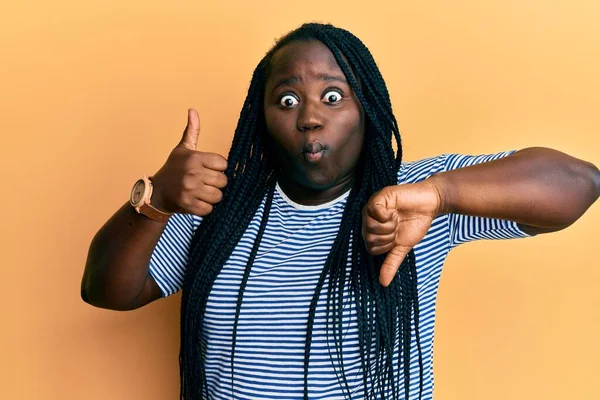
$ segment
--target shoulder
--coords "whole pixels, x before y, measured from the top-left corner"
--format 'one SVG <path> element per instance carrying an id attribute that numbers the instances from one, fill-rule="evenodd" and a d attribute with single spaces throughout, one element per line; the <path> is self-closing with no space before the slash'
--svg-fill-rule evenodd
<path id="1" fill-rule="evenodd" d="M 415 183 L 426 179 L 432 175 L 443 170 L 443 167 L 446 154 L 433 156 L 414 161 L 402 162 L 398 171 L 398 183 Z"/>

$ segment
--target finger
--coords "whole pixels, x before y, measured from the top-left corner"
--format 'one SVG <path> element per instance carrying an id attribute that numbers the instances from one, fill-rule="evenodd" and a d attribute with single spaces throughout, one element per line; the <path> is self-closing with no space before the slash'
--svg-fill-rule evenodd
<path id="1" fill-rule="evenodd" d="M 369 215 L 368 206 L 364 206 L 362 212 L 362 224 L 361 228 L 362 237 L 366 239 L 367 235 L 372 234 L 386 235 L 396 231 L 397 225 L 396 221 L 393 218 L 387 221 L 381 222 Z"/>
<path id="2" fill-rule="evenodd" d="M 407 253 L 409 253 L 402 248 L 398 246 L 391 249 L 385 259 L 381 267 L 379 281 L 382 286 L 387 287 L 391 282 L 395 276 Z"/>
<path id="3" fill-rule="evenodd" d="M 366 216 L 363 220 L 363 225 L 365 233 L 382 234 L 388 234 L 396 231 L 397 223 L 393 219 L 385 222 L 380 222 L 369 216 Z"/>
<path id="4" fill-rule="evenodd" d="M 195 109 L 189 109 L 188 112 L 187 125 L 184 131 L 183 136 L 179 144 L 181 146 L 190 150 L 196 150 L 200 129 L 200 123 L 198 114 Z"/>
<path id="5" fill-rule="evenodd" d="M 227 176 L 220 172 L 212 170 L 206 170 L 202 179 L 205 185 L 212 186 L 216 188 L 221 189 L 225 188 L 228 182 Z"/>
<path id="6" fill-rule="evenodd" d="M 213 211 L 213 205 L 207 202 L 199 200 L 195 200 L 188 208 L 184 210 L 186 212 L 184 213 L 192 214 L 203 217 L 209 214 Z"/>
<path id="7" fill-rule="evenodd" d="M 387 243 L 370 247 L 367 247 L 369 254 L 374 255 L 378 255 L 386 253 L 393 249 L 395 245 L 392 241 L 391 243 Z"/>
<path id="8" fill-rule="evenodd" d="M 196 199 L 200 201 L 206 202 L 210 204 L 216 204 L 222 200 L 222 194 L 221 190 L 211 186 L 203 185 L 203 187 L 197 191 L 196 195 Z"/>
<path id="9" fill-rule="evenodd" d="M 385 235 L 366 234 L 364 238 L 368 248 L 371 248 L 390 245 L 395 246 L 396 232 Z"/>
<path id="10" fill-rule="evenodd" d="M 202 153 L 202 163 L 205 167 L 215 171 L 223 172 L 226 171 L 228 165 L 227 161 L 224 157 L 219 154 L 215 153 Z"/>
<path id="11" fill-rule="evenodd" d="M 367 212 L 369 216 L 373 218 L 377 221 L 383 223 L 391 220 L 393 216 L 394 210 L 386 208 L 382 203 L 376 203 L 368 207 Z"/>

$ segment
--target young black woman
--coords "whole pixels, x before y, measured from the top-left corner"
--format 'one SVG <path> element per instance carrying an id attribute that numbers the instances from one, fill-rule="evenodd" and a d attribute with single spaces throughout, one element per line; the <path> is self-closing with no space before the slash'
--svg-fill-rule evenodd
<path id="1" fill-rule="evenodd" d="M 431 399 L 433 391 L 432 353 L 436 295 L 443 262 L 451 249 L 470 240 L 516 238 L 560 230 L 574 223 L 600 195 L 600 171 L 593 165 L 552 149 L 534 148 L 477 156 L 447 154 L 411 163 L 403 163 L 400 135 L 384 80 L 367 48 L 350 32 L 329 25 L 306 24 L 279 40 L 256 67 L 228 157 L 198 151 L 199 117 L 191 108 L 183 137 L 162 168 L 149 179 L 136 183 L 130 200 L 103 226 L 92 242 L 82 283 L 82 298 L 95 306 L 119 310 L 135 309 L 183 288 L 181 320 L 181 398 L 358 398 Z"/>

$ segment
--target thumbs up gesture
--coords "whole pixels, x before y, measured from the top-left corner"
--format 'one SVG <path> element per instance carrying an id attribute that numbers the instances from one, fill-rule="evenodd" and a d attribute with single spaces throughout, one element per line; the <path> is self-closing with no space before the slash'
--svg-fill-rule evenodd
<path id="1" fill-rule="evenodd" d="M 369 253 L 373 255 L 387 254 L 380 271 L 380 284 L 386 287 L 390 284 L 397 272 L 402 262 L 411 249 L 424 238 L 431 225 L 434 218 L 438 215 L 442 204 L 440 194 L 434 184 L 427 180 L 413 184 L 404 184 L 396 186 L 389 186 L 374 194 L 363 209 L 362 216 L 362 235 Z"/>
<path id="2" fill-rule="evenodd" d="M 219 154 L 196 151 L 200 128 L 199 116 L 195 109 L 189 109 L 187 124 L 180 142 L 172 151 L 163 167 L 152 177 L 153 191 L 151 202 L 153 206 L 168 212 L 186 213 L 201 216 L 205 216 L 211 213 L 214 205 L 222 199 L 222 190 L 227 184 L 227 179 L 224 173 L 227 167 L 227 160 Z"/>

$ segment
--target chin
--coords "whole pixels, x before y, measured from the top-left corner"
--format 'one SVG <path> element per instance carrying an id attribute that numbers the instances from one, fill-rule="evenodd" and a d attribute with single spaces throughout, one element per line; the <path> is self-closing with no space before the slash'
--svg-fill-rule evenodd
<path id="1" fill-rule="evenodd" d="M 333 186 L 337 183 L 335 179 L 329 176 L 321 174 L 308 174 L 306 175 L 299 176 L 294 179 L 298 184 L 303 186 L 312 190 L 319 191 L 327 190 Z"/>

